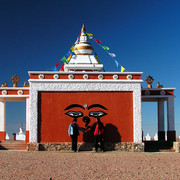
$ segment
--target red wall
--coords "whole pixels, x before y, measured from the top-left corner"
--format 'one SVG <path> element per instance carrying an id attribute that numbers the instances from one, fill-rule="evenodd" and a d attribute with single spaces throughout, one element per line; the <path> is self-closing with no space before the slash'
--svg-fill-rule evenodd
<path id="1" fill-rule="evenodd" d="M 6 132 L 4 131 L 0 131 L 0 141 L 5 141 L 6 139 L 5 140 L 6 134 Z"/>
<path id="2" fill-rule="evenodd" d="M 79 111 L 83 112 L 84 116 L 88 116 L 90 111 L 97 111 L 102 110 L 108 114 L 100 118 L 103 123 L 104 123 L 105 127 L 104 140 L 108 142 L 133 142 L 133 92 L 39 92 L 39 110 L 38 108 L 39 115 L 38 126 L 39 132 L 38 134 L 39 142 L 70 142 L 71 140 L 68 134 L 68 128 L 70 123 L 72 122 L 73 118 L 63 114 L 71 110 L 63 110 L 68 106 L 72 104 L 79 104 L 83 106 L 86 104 L 89 106 L 93 104 L 100 104 L 107 108 L 106 110 L 99 108 L 93 108 L 89 110 L 87 108 L 83 110 L 83 109 L 77 107 L 70 109 L 74 111 Z M 80 131 L 80 135 L 78 139 L 79 142 L 88 141 L 92 141 L 93 135 L 92 137 L 91 131 L 83 135 L 83 132 Z M 83 117 L 79 117 L 77 122 L 80 127 L 85 127 L 85 124 L 82 120 Z M 91 121 L 89 125 L 92 125 L 97 119 L 90 117 Z"/>

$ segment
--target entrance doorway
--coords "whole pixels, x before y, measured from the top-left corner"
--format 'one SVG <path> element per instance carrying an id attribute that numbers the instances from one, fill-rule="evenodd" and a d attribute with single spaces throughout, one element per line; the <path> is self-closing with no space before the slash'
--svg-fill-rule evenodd
<path id="1" fill-rule="evenodd" d="M 6 140 L 13 140 L 15 137 L 18 140 L 24 140 L 25 142 L 25 138 L 26 126 L 26 102 L 22 101 L 7 101 L 6 104 L 6 123 L 5 127 L 6 135 Z M 21 127 L 22 125 L 22 132 L 20 133 L 24 133 L 24 137 L 24 138 L 23 139 L 23 134 L 21 135 L 19 139 L 18 139 L 18 135 Z"/>
<path id="2" fill-rule="evenodd" d="M 143 140 L 145 140 L 145 138 L 149 133 L 149 135 L 151 138 L 151 139 L 156 141 L 158 137 L 157 138 L 158 132 L 158 102 L 142 102 L 142 122 L 143 136 Z M 164 126 L 165 136 L 165 140 L 167 140 L 167 110 L 168 109 L 164 108 Z M 164 105 L 165 108 L 167 106 L 167 102 L 165 100 Z"/>
<path id="3" fill-rule="evenodd" d="M 154 138 L 154 137 L 156 134 L 158 130 L 157 128 L 158 126 L 157 121 L 158 123 L 157 116 L 157 102 L 151 102 L 145 103 L 147 102 L 142 102 L 142 122 L 143 136 L 143 140 L 145 140 L 145 137 L 149 135 L 151 137 L 149 138 Z"/>

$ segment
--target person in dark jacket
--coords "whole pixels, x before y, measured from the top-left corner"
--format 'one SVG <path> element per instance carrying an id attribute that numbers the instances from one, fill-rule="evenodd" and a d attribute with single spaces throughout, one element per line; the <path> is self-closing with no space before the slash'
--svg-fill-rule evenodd
<path id="1" fill-rule="evenodd" d="M 79 130 L 85 132 L 85 130 L 79 127 L 77 123 L 76 124 L 77 120 L 78 119 L 74 119 L 73 121 L 69 126 L 68 133 L 70 137 L 71 135 L 72 143 L 72 151 L 76 152 L 77 150 L 77 141 L 79 134 Z"/>
<path id="2" fill-rule="evenodd" d="M 102 137 L 104 130 L 104 126 L 102 122 L 101 122 L 99 118 L 97 118 L 95 123 L 93 123 L 93 125 L 89 128 L 86 130 L 88 131 L 92 130 L 94 135 L 94 144 L 96 152 L 98 151 L 98 144 L 100 141 L 100 146 L 101 150 L 105 151 L 104 150 L 103 141 Z"/>

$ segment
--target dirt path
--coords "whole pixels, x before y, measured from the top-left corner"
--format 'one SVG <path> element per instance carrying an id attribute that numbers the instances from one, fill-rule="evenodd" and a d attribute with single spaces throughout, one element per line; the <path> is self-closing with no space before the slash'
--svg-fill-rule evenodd
<path id="1" fill-rule="evenodd" d="M 62 180 L 67 179 L 79 180 L 84 179 L 101 179 L 105 180 L 110 179 L 147 179 L 152 180 L 161 179 L 180 179 L 180 153 L 143 153 L 121 152 L 107 152 L 103 153 L 85 152 L 70 153 L 58 152 L 30 152 L 0 151 L 0 179 L 6 180 L 15 179 L 22 180 L 24 179 L 49 180 L 50 178 L 54 179 L 58 179 Z"/>

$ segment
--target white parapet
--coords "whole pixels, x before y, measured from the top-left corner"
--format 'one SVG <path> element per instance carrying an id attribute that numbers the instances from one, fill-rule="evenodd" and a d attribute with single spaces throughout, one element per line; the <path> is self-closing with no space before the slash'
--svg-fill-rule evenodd
<path id="1" fill-rule="evenodd" d="M 81 71 L 85 70 L 84 71 L 88 70 L 93 71 L 101 71 L 103 68 L 103 64 L 98 64 L 98 62 L 94 56 L 95 55 L 73 55 L 68 65 L 67 63 L 64 67 L 65 72 L 70 71 L 83 70 Z"/>

